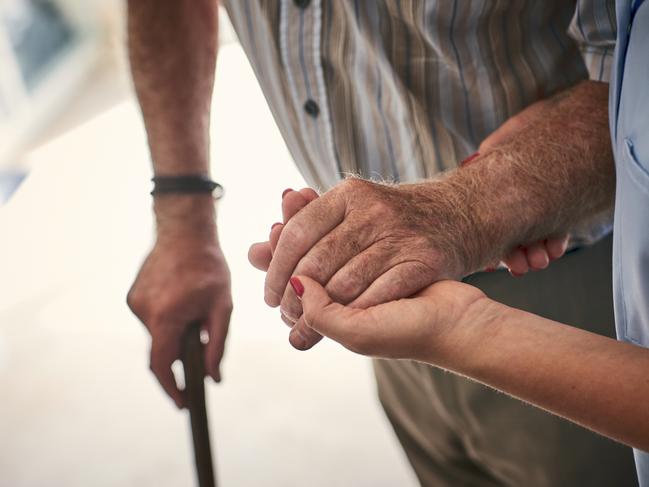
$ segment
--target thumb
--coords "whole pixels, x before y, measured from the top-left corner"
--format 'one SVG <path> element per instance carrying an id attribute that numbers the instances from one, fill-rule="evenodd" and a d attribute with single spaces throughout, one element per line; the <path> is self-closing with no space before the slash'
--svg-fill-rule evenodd
<path id="1" fill-rule="evenodd" d="M 267 271 L 269 266 L 272 259 L 272 251 L 271 246 L 269 242 L 259 242 L 251 245 L 248 252 L 248 259 L 251 264 L 256 268 L 263 271 Z"/>
<path id="2" fill-rule="evenodd" d="M 305 276 L 291 277 L 290 282 L 296 294 L 302 301 L 304 320 L 307 326 L 324 336 L 328 337 L 340 343 L 348 348 L 350 337 L 358 336 L 360 331 L 362 331 L 365 311 L 360 309 L 346 307 L 333 301 L 324 288 L 316 281 Z"/>
<path id="3" fill-rule="evenodd" d="M 322 339 L 322 335 L 318 333 L 312 328 L 307 325 L 303 314 L 294 325 L 289 335 L 289 341 L 294 348 L 304 351 L 308 350 L 317 344 Z"/>
<path id="4" fill-rule="evenodd" d="M 208 331 L 209 340 L 205 347 L 205 364 L 206 372 L 217 382 L 221 381 L 221 373 L 220 366 L 225 350 L 225 344 L 227 336 L 232 308 L 231 300 L 228 294 L 227 296 L 220 296 L 216 301 L 205 325 Z"/>

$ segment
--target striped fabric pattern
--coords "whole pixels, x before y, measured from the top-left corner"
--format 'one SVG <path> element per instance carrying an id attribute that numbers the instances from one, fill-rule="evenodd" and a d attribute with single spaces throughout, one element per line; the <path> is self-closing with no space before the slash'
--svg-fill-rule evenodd
<path id="1" fill-rule="evenodd" d="M 416 181 L 457 166 L 458 162 L 475 151 L 481 141 L 510 117 L 528 105 L 587 78 L 607 81 L 615 36 L 615 0 L 266 0 L 223 0 L 230 17 L 294 159 L 310 185 L 324 190 L 334 185 L 349 172 L 374 180 Z"/>

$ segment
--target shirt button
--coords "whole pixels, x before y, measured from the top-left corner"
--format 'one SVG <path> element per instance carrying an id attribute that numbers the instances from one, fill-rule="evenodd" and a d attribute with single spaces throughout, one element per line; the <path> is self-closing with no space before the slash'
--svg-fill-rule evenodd
<path id="1" fill-rule="evenodd" d="M 309 6 L 310 2 L 310 0 L 294 0 L 294 4 L 299 8 L 305 9 Z"/>
<path id="2" fill-rule="evenodd" d="M 307 114 L 314 118 L 317 118 L 320 110 L 318 105 L 314 100 L 310 99 L 309 99 L 305 102 L 304 107 L 304 109 Z"/>

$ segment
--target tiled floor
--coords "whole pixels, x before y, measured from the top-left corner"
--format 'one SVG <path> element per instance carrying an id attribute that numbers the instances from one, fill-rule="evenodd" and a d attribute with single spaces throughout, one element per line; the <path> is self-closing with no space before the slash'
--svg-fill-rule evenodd
<path id="1" fill-rule="evenodd" d="M 152 239 L 146 145 L 136 107 L 131 99 L 28 155 L 33 170 L 13 198 L 0 211 L 0 487 L 49 486 L 192 486 L 193 476 L 187 418 L 175 410 L 164 397 L 147 369 L 147 335 L 125 306 L 125 293 Z M 221 50 L 214 111 L 214 176 L 226 187 L 227 195 L 219 206 L 221 239 L 233 272 L 235 308 L 222 386 L 208 385 L 209 410 L 220 479 L 223 486 L 414 486 L 416 482 L 375 398 L 369 362 L 326 342 L 310 353 L 294 352 L 287 343 L 287 329 L 262 300 L 263 275 L 249 266 L 246 259 L 248 243 L 266 237 L 270 224 L 278 219 L 281 190 L 303 184 L 288 155 L 239 47 L 232 45 Z"/>

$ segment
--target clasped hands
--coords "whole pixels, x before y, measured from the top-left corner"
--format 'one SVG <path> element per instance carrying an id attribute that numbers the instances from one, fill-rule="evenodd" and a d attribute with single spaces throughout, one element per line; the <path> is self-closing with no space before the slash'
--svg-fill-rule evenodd
<path id="1" fill-rule="evenodd" d="M 470 226 L 436 188 L 436 182 L 402 185 L 384 185 L 358 179 L 348 179 L 320 197 L 312 189 L 286 190 L 282 196 L 283 222 L 273 225 L 267 242 L 252 244 L 248 259 L 256 267 L 267 272 L 264 291 L 266 303 L 273 307 L 279 306 L 282 318 L 292 328 L 288 340 L 297 349 L 308 350 L 326 335 L 356 352 L 383 357 L 424 359 L 422 345 L 431 343 L 430 336 L 451 328 L 465 317 L 474 302 L 482 302 L 483 292 L 455 280 L 477 270 L 466 241 L 479 239 Z M 524 248 L 516 247 L 503 260 L 516 276 L 530 269 L 541 269 L 565 251 L 566 237 L 547 240 Z"/>

